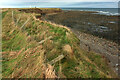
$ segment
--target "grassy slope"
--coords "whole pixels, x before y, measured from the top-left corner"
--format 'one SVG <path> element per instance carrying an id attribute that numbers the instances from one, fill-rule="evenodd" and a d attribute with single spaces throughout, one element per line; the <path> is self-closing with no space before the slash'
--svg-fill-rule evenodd
<path id="1" fill-rule="evenodd" d="M 26 77 L 30 78 L 31 77 L 33 78 L 42 77 L 43 69 L 42 65 L 46 65 L 49 62 L 54 59 L 58 56 L 62 54 L 65 56 L 62 60 L 53 64 L 55 71 L 56 75 L 60 77 L 66 77 L 70 78 L 77 77 L 81 77 L 85 78 L 90 77 L 115 77 L 114 73 L 113 73 L 107 65 L 106 61 L 99 55 L 92 52 L 88 52 L 83 50 L 79 48 L 79 41 L 75 35 L 71 32 L 66 29 L 61 27 L 57 25 L 53 25 L 48 22 L 40 21 L 34 19 L 35 14 L 26 13 L 20 12 L 16 9 L 9 9 L 4 15 L 2 23 L 3 23 L 2 27 L 3 31 L 2 39 L 3 47 L 2 45 L 3 57 L 3 77 L 11 78 L 12 77 Z M 66 45 L 70 45 L 70 46 L 72 50 L 72 54 L 64 50 L 63 47 Z M 52 36 L 52 39 L 48 39 L 48 40 L 41 44 L 39 44 L 40 41 L 45 39 L 49 37 L 50 36 Z M 28 18 L 30 18 L 30 19 L 26 25 L 21 29 L 21 27 Z M 14 22 L 12 19 L 12 11 L 14 11 Z M 15 21 L 16 23 L 20 16 L 20 20 L 15 27 Z"/>

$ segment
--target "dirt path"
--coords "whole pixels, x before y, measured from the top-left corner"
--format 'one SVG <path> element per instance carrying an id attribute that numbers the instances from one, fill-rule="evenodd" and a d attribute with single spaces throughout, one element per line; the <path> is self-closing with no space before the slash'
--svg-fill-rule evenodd
<path id="1" fill-rule="evenodd" d="M 102 54 L 103 55 L 103 59 L 104 57 L 108 59 L 110 65 L 115 72 L 118 73 L 118 53 L 120 52 L 118 48 L 118 45 L 117 44 L 106 40 L 101 38 L 95 37 L 91 35 L 85 33 L 79 32 L 81 31 L 73 30 L 72 28 L 72 32 L 74 32 L 76 36 L 80 39 L 80 46 L 83 50 L 84 49 L 88 51 L 91 51 Z"/>

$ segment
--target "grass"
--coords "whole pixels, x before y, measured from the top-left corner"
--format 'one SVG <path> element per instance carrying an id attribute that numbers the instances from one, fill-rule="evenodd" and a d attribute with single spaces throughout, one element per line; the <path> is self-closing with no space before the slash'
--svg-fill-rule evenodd
<path id="1" fill-rule="evenodd" d="M 79 39 L 72 33 L 66 29 L 57 25 L 56 26 L 44 21 L 37 21 L 28 13 L 19 12 L 18 9 L 12 9 L 8 9 L 8 15 L 3 18 L 3 30 L 2 41 L 3 45 L 2 47 L 2 51 L 6 53 L 3 54 L 3 77 L 6 78 L 14 77 L 29 78 L 43 78 L 42 74 L 44 73 L 44 69 L 48 68 L 46 67 L 48 66 L 43 67 L 43 65 L 48 65 L 46 64 L 60 55 L 64 55 L 64 58 L 60 61 L 57 62 L 50 66 L 54 66 L 54 68 L 56 75 L 58 75 L 60 70 L 60 63 L 62 69 L 61 71 L 62 77 L 73 78 L 79 78 L 77 77 L 87 78 L 94 77 L 92 78 L 107 77 L 116 77 L 111 73 L 112 71 L 107 67 L 109 66 L 105 63 L 103 62 L 106 62 L 101 56 L 95 53 L 91 52 L 90 53 L 84 50 L 80 49 L 79 44 Z M 22 14 L 22 16 L 20 20 L 17 25 L 18 26 L 13 26 L 11 21 L 8 24 L 7 20 L 11 18 L 11 11 L 13 11 L 14 10 L 15 15 L 14 13 L 16 19 L 18 19 L 18 16 Z M 71 53 L 64 51 L 63 47 L 66 45 L 70 45 L 71 48 L 73 52 L 73 54 L 72 58 L 69 56 Z M 26 21 L 28 17 L 31 17 L 30 21 L 25 25 L 23 29 L 20 29 L 21 25 Z M 52 39 L 46 40 L 44 43 L 40 44 L 38 43 L 42 40 L 44 40 L 50 36 L 52 36 Z M 7 25 L 10 24 L 10 26 Z M 106 73 L 109 72 L 109 74 Z M 17 53 L 12 53 L 15 52 Z M 101 63 L 102 61 L 102 65 Z"/>
<path id="2" fill-rule="evenodd" d="M 6 12 L 2 12 L 2 20 L 4 18 L 8 11 L 4 11 Z"/>
<path id="3" fill-rule="evenodd" d="M 26 44 L 26 43 L 24 34 L 18 33 L 16 34 L 14 34 L 14 38 L 12 38 L 9 40 L 3 41 L 3 51 L 17 50 L 19 50 L 27 45 Z M 6 49 L 6 47 L 7 47 L 7 48 Z"/>

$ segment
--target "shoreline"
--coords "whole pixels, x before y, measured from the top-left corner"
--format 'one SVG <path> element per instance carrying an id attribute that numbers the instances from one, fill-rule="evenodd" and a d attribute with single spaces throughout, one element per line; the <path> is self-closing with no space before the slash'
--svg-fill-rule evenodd
<path id="1" fill-rule="evenodd" d="M 63 11 L 81 11 L 92 12 L 96 14 L 110 16 L 119 16 L 120 15 L 118 11 L 118 8 L 62 8 Z M 101 10 L 99 9 L 117 9 L 116 12 L 113 12 Z M 95 11 L 95 9 L 96 9 L 96 10 Z"/>

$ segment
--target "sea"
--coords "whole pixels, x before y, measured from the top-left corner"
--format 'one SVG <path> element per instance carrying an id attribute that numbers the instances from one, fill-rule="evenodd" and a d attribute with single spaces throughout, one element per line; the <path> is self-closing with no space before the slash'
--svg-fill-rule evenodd
<path id="1" fill-rule="evenodd" d="M 92 11 L 99 12 L 94 14 L 108 15 L 120 15 L 120 8 L 60 8 L 63 10 L 76 11 Z"/>

